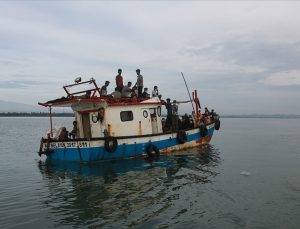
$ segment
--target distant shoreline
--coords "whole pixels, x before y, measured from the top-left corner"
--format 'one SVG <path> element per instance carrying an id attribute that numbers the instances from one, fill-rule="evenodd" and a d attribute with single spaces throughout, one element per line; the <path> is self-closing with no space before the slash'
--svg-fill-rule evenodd
<path id="1" fill-rule="evenodd" d="M 0 117 L 49 117 L 49 113 L 47 112 L 1 112 L 0 115 Z M 57 113 L 53 112 L 52 115 L 54 117 L 74 117 L 74 114 L 72 113 Z"/>
<path id="2" fill-rule="evenodd" d="M 256 114 L 254 115 L 221 115 L 221 118 L 300 118 L 300 115 L 285 115 L 281 114 L 267 115 L 262 115 Z M 0 112 L 0 117 L 49 117 L 49 113 L 47 112 Z M 72 113 L 57 113 L 53 112 L 52 115 L 54 117 L 74 117 L 74 114 Z"/>

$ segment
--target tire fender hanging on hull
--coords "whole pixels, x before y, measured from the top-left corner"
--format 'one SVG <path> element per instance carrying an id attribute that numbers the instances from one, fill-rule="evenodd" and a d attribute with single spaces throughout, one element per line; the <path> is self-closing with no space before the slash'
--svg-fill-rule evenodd
<path id="1" fill-rule="evenodd" d="M 177 133 L 177 134 L 176 138 L 178 143 L 180 144 L 184 144 L 187 140 L 187 135 L 185 131 L 183 130 L 179 130 Z"/>
<path id="2" fill-rule="evenodd" d="M 110 153 L 115 152 L 118 147 L 118 142 L 116 138 L 114 137 L 108 136 L 110 137 L 105 138 L 105 142 L 104 147 L 105 145 L 105 150 Z"/>
<path id="3" fill-rule="evenodd" d="M 207 127 L 203 124 L 201 124 L 199 130 L 200 128 L 200 133 L 201 137 L 203 137 L 207 136 L 208 132 L 208 131 Z"/>
<path id="4" fill-rule="evenodd" d="M 151 159 L 158 159 L 160 155 L 160 151 L 159 150 L 155 145 L 151 144 L 147 146 L 146 149 L 146 153 L 148 158 Z"/>
<path id="5" fill-rule="evenodd" d="M 216 120 L 215 123 L 215 130 L 219 130 L 220 128 L 220 120 Z"/>

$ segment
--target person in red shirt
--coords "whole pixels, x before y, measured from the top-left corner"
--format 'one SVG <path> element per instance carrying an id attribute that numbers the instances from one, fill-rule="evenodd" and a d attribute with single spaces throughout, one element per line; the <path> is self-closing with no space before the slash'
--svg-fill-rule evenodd
<path id="1" fill-rule="evenodd" d="M 123 82 L 123 78 L 121 74 L 122 73 L 122 69 L 118 69 L 118 75 L 116 77 L 116 91 L 122 92 L 123 86 L 124 88 Z"/>

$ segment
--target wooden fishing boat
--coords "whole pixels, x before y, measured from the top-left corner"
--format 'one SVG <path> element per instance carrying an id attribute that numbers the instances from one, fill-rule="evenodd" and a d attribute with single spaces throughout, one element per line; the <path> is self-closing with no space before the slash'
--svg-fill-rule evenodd
<path id="1" fill-rule="evenodd" d="M 157 97 L 147 98 L 115 98 L 111 96 L 105 96 L 101 95 L 101 90 L 94 79 L 86 81 L 74 83 L 63 87 L 67 95 L 61 98 L 43 103 L 39 103 L 41 106 L 48 107 L 50 111 L 50 128 L 46 136 L 42 137 L 39 151 L 39 155 L 45 154 L 48 159 L 55 160 L 87 162 L 118 159 L 145 157 L 152 159 L 158 158 L 160 154 L 166 154 L 173 151 L 209 143 L 213 135 L 214 131 L 220 129 L 220 121 L 218 116 L 213 114 L 202 115 L 199 111 L 199 101 L 197 95 L 197 91 L 192 92 L 194 98 L 190 102 L 194 103 L 194 114 L 190 120 L 190 125 L 177 128 L 176 125 L 171 125 L 171 128 L 166 129 L 162 115 L 162 109 L 164 109 L 165 101 L 161 100 Z M 52 107 L 71 107 L 73 111 L 76 122 L 76 130 L 73 135 L 68 133 L 65 127 L 53 128 L 52 123 Z M 72 89 L 85 84 L 92 86 L 93 89 L 71 92 Z M 89 96 L 84 95 L 89 92 Z"/>

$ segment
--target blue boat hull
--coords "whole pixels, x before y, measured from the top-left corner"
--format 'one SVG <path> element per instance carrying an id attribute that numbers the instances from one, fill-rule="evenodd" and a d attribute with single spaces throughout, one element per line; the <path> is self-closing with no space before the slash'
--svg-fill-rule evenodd
<path id="1" fill-rule="evenodd" d="M 149 145 L 155 146 L 161 154 L 164 153 L 166 154 L 173 151 L 209 143 L 214 133 L 214 124 L 206 126 L 208 131 L 206 136 L 202 137 L 198 128 L 186 131 L 186 142 L 180 144 L 177 138 L 177 133 L 173 133 L 147 136 L 127 137 L 128 138 L 120 137 L 121 138 L 116 137 L 118 144 L 114 152 L 108 152 L 105 146 L 105 139 L 100 139 L 80 140 L 82 139 L 60 142 L 62 141 L 52 141 L 49 143 L 42 143 L 42 151 L 46 154 L 48 159 L 53 160 L 89 162 L 104 160 L 111 160 L 142 157 L 147 156 L 146 150 Z"/>

